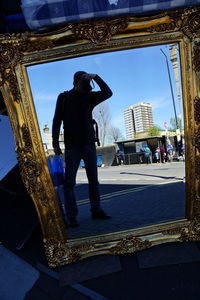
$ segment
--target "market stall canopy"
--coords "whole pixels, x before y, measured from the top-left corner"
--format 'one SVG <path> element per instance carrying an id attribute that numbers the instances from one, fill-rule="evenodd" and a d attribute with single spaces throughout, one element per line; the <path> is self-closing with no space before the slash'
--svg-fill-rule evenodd
<path id="1" fill-rule="evenodd" d="M 131 14 L 146 14 L 189 6 L 200 5 L 200 0 L 171 0 L 173 1 L 165 0 L 94 0 L 56 0 L 38 0 L 34 1 L 30 0 L 22 0 L 22 10 L 28 27 L 33 30 L 37 30 L 44 29 L 50 26 L 64 25 L 65 23 L 72 22 L 79 22 L 85 20 L 89 20 L 97 18 L 119 16 Z"/>

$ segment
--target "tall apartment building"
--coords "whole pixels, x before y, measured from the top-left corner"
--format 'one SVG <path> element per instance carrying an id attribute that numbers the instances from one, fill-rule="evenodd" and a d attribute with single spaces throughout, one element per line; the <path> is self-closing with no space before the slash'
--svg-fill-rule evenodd
<path id="1" fill-rule="evenodd" d="M 153 121 L 152 108 L 151 104 L 142 102 L 137 104 L 136 104 L 129 107 L 124 110 L 124 118 L 125 124 L 126 138 L 129 139 L 134 138 L 135 134 L 144 132 L 148 131 L 148 129 L 154 125 Z"/>

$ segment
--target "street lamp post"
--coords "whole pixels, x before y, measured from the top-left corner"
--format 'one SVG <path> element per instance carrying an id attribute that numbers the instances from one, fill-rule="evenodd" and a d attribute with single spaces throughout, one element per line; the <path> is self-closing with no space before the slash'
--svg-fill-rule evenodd
<path id="1" fill-rule="evenodd" d="M 174 97 L 172 85 L 171 77 L 169 68 L 168 59 L 166 55 L 162 49 L 160 49 L 164 56 L 165 56 L 167 67 L 169 79 L 171 92 L 173 103 L 175 118 L 177 130 L 179 128 L 178 123 L 176 110 Z"/>

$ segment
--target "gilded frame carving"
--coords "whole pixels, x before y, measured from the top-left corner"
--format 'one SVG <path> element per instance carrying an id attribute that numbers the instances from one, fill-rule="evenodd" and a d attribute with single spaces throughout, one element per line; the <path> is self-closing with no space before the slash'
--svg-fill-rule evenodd
<path id="1" fill-rule="evenodd" d="M 200 69 L 199 65 L 200 59 L 200 23 L 199 19 L 200 7 L 191 7 L 147 16 L 134 16 L 130 15 L 116 18 L 107 18 L 76 24 L 68 24 L 63 28 L 54 31 L 6 35 L 0 35 L 0 86 L 10 118 L 16 143 L 16 150 L 23 181 L 34 202 L 43 232 L 45 248 L 49 266 L 53 267 L 76 261 L 93 255 L 106 254 L 122 254 L 142 250 L 164 242 L 179 241 L 193 241 L 200 240 L 200 107 Z M 40 134 L 26 70 L 27 66 L 35 64 L 69 57 L 73 57 L 95 53 L 155 45 L 176 42 L 180 45 L 185 122 L 186 156 L 186 206 L 187 214 L 185 219 L 121 232 L 71 240 L 67 240 L 67 233 L 60 213 L 50 175 L 47 167 Z"/>

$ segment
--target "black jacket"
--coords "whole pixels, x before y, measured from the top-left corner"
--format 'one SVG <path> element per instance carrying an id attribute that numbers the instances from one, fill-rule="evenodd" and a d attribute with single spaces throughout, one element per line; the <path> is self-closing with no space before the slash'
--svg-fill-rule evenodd
<path id="1" fill-rule="evenodd" d="M 100 91 L 92 92 L 82 93 L 74 89 L 70 90 L 71 91 L 61 93 L 58 97 L 54 116 L 53 121 L 52 131 L 53 147 L 59 147 L 59 139 L 60 129 L 62 121 L 64 126 L 64 142 L 66 146 L 73 146 L 88 145 L 95 144 L 95 134 L 93 125 L 92 120 L 92 111 L 96 105 L 107 99 L 112 96 L 112 92 L 106 83 L 96 74 L 95 81 L 100 86 Z"/>

